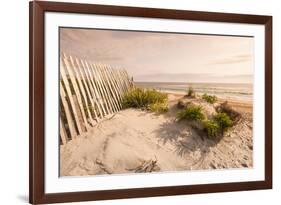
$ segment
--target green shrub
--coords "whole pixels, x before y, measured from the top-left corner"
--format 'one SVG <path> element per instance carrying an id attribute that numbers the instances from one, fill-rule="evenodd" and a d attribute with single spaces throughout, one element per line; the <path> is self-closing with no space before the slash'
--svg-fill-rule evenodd
<path id="1" fill-rule="evenodd" d="M 168 106 L 167 102 L 162 103 L 158 102 L 157 102 L 153 104 L 152 103 L 149 107 L 149 111 L 150 110 L 153 112 L 160 113 L 164 113 L 168 111 Z"/>
<path id="2" fill-rule="evenodd" d="M 237 111 L 232 108 L 228 103 L 227 101 L 224 102 L 220 104 L 220 105 L 216 107 L 216 111 L 218 112 L 222 112 L 227 114 L 231 119 L 234 123 L 238 121 L 239 121 L 240 117 L 241 119 L 241 114 Z"/>
<path id="3" fill-rule="evenodd" d="M 215 103 L 217 101 L 217 97 L 215 96 L 208 95 L 205 93 L 204 95 L 203 93 L 202 99 L 203 99 L 207 102 L 211 104 Z"/>
<path id="4" fill-rule="evenodd" d="M 208 137 L 215 137 L 219 134 L 220 130 L 220 128 L 217 122 L 213 120 L 207 120 L 203 121 L 203 124 L 204 130 L 207 134 Z"/>
<path id="5" fill-rule="evenodd" d="M 207 134 L 208 137 L 212 137 L 213 138 L 219 136 L 223 136 L 224 132 L 230 127 L 234 124 L 233 123 L 229 116 L 225 113 L 217 113 L 211 120 L 207 120 L 203 121 L 203 129 Z"/>
<path id="6" fill-rule="evenodd" d="M 220 128 L 222 132 L 226 130 L 233 125 L 233 121 L 230 118 L 226 113 L 219 113 L 214 116 L 214 120 L 216 121 Z"/>
<path id="7" fill-rule="evenodd" d="M 202 108 L 201 106 L 191 105 L 187 107 L 183 110 L 179 112 L 178 111 L 177 118 L 180 120 L 184 119 L 192 121 L 200 121 L 204 119 L 204 114 L 202 112 Z"/>
<path id="8" fill-rule="evenodd" d="M 194 98 L 195 96 L 195 92 L 192 86 L 189 86 L 189 87 L 187 91 L 187 95 L 185 96 L 190 97 Z"/>
<path id="9" fill-rule="evenodd" d="M 168 108 L 167 101 L 167 94 L 159 92 L 155 90 L 144 89 L 140 88 L 133 88 L 133 89 L 127 92 L 124 96 L 122 100 L 122 104 L 124 108 L 130 108 L 128 107 L 135 108 L 142 108 L 154 110 L 165 110 L 164 107 Z"/>

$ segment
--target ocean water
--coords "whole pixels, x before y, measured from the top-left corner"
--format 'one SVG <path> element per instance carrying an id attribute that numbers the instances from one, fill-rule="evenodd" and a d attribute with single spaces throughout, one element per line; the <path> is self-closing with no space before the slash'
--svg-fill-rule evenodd
<path id="1" fill-rule="evenodd" d="M 232 100 L 236 100 L 248 102 L 251 102 L 253 97 L 253 85 L 251 84 L 225 83 L 189 83 L 167 82 L 134 82 L 137 87 L 148 88 L 155 89 L 161 91 L 185 94 L 190 86 L 195 90 L 195 92 L 202 95 L 202 94 L 206 93 L 210 95 L 215 95 L 219 98 L 227 99 Z"/>

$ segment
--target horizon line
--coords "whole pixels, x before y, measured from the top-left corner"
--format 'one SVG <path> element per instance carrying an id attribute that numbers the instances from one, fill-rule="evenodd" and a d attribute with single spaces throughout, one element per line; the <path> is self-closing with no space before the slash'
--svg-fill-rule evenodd
<path id="1" fill-rule="evenodd" d="M 135 83 L 178 83 L 193 84 L 198 84 L 202 83 L 200 84 L 206 83 L 221 84 L 253 84 L 253 82 L 251 83 L 247 83 L 233 82 L 229 83 L 219 82 L 183 82 L 167 81 L 132 81 Z"/>

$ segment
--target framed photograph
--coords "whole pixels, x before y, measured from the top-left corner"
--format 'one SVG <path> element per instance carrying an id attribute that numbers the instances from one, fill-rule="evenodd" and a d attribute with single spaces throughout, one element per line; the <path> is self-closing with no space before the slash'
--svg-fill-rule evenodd
<path id="1" fill-rule="evenodd" d="M 174 195 L 264 189 L 272 189 L 272 17 L 268 16 L 176 10 L 84 4 L 30 1 L 30 203 L 34 204 Z"/>

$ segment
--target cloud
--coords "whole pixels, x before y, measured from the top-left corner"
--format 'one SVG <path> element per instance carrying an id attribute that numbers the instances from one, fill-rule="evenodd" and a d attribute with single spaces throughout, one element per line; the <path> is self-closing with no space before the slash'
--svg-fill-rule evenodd
<path id="1" fill-rule="evenodd" d="M 202 82 L 208 82 L 219 83 L 217 82 L 223 83 L 221 82 L 230 83 L 228 82 L 237 83 L 252 83 L 252 81 L 253 75 L 229 75 L 219 74 L 221 75 L 210 73 L 201 74 L 193 73 L 176 73 L 178 74 L 170 73 L 157 73 L 159 74 L 142 75 L 132 76 L 134 77 L 134 81 L 139 82 L 183 82 L 187 83 L 191 82 L 195 83 Z"/>
<path id="2" fill-rule="evenodd" d="M 246 62 L 250 62 L 252 60 L 252 56 L 248 54 L 240 54 L 238 55 L 237 55 L 221 59 L 215 60 L 210 63 L 207 64 L 210 65 L 217 65 L 234 64 Z"/>
<path id="3" fill-rule="evenodd" d="M 242 74 L 250 74 L 253 70 L 253 65 L 251 60 L 253 49 L 253 39 L 249 38 L 239 37 L 181 34 L 177 34 L 153 32 L 145 32 L 121 31 L 89 29 L 78 29 L 62 28 L 60 34 L 60 51 L 78 58 L 88 60 L 93 62 L 111 65 L 113 67 L 121 67 L 126 69 L 130 75 L 139 80 L 155 81 L 169 81 L 173 80 L 178 81 L 207 81 L 208 79 L 220 81 L 226 79 L 215 75 Z M 238 64 L 243 62 L 248 62 L 250 63 Z M 207 73 L 215 74 L 213 76 Z M 191 73 L 199 73 L 195 75 Z M 175 74 L 169 74 L 170 72 Z"/>

